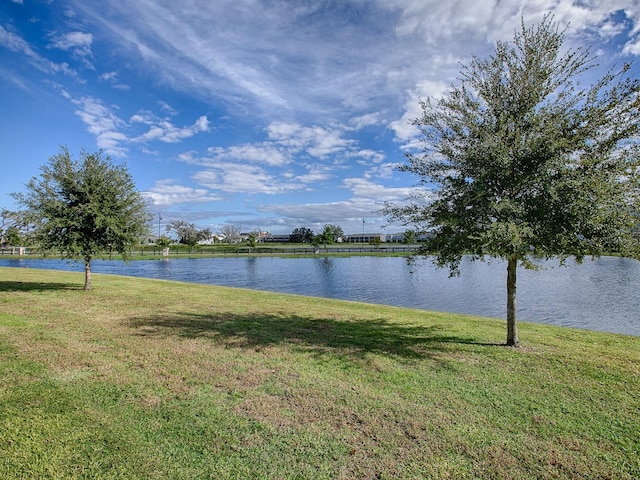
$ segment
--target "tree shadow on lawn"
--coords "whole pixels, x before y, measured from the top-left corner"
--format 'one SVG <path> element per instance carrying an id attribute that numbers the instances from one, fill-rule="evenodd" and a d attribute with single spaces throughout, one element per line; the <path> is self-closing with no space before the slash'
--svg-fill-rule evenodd
<path id="1" fill-rule="evenodd" d="M 43 282 L 38 282 L 4 281 L 0 281 L 0 292 L 23 291 L 23 292 L 53 290 L 83 290 L 83 284 L 73 283 Z"/>
<path id="2" fill-rule="evenodd" d="M 175 335 L 185 338 L 204 338 L 221 339 L 236 347 L 258 349 L 262 347 L 288 344 L 298 349 L 320 353 L 332 350 L 336 353 L 361 356 L 367 353 L 385 354 L 410 359 L 432 358 L 435 352 L 452 351 L 451 344 L 466 344 L 482 346 L 497 345 L 480 342 L 470 337 L 462 337 L 443 334 L 443 326 L 420 326 L 397 323 L 384 318 L 358 321 L 299 316 L 281 316 L 270 314 L 253 314 L 244 316 L 224 311 L 205 314 L 164 314 L 130 320 L 130 325 L 137 330 L 139 336 L 168 336 Z"/>

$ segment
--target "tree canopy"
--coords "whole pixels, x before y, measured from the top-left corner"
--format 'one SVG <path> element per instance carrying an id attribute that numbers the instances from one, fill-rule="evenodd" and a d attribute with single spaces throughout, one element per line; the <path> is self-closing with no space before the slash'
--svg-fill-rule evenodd
<path id="1" fill-rule="evenodd" d="M 443 98 L 421 101 L 422 115 L 413 123 L 421 129 L 423 149 L 407 155 L 407 162 L 399 168 L 418 176 L 421 184 L 416 194 L 403 204 L 387 204 L 385 210 L 391 221 L 409 225 L 428 239 L 418 251 L 419 255 L 432 255 L 436 265 L 449 268 L 457 275 L 463 254 L 475 260 L 490 257 L 507 260 L 507 344 L 517 346 L 519 342 L 516 324 L 516 274 L 518 266 L 536 268 L 535 259 L 557 257 L 563 262 L 571 256 L 579 262 L 585 257 L 615 252 L 630 256 L 638 256 L 637 194 L 638 190 L 638 134 L 639 80 L 629 77 L 629 65 L 605 74 L 599 81 L 584 89 L 580 82 L 584 73 L 597 66 L 588 49 L 563 50 L 564 33 L 548 15 L 540 24 L 527 28 L 523 21 L 512 42 L 498 42 L 494 53 L 485 59 L 473 56 L 469 64 L 462 67 L 460 79 Z"/>
<path id="2" fill-rule="evenodd" d="M 26 185 L 26 191 L 12 194 L 20 209 L 19 213 L 29 227 L 30 240 L 46 251 L 53 251 L 68 259 L 83 259 L 85 263 L 85 291 L 91 288 L 91 261 L 95 255 L 103 252 L 119 254 L 126 258 L 131 247 L 139 242 L 144 234 L 148 232 L 150 218 L 141 194 L 137 192 L 132 178 L 125 165 L 116 165 L 100 151 L 96 153 L 80 152 L 80 161 L 73 160 L 67 148 L 63 147 L 57 155 L 50 157 L 47 163 L 41 167 L 41 176 L 31 178 Z"/>
<path id="3" fill-rule="evenodd" d="M 193 223 L 188 222 L 184 220 L 172 220 L 166 226 L 166 231 L 169 232 L 173 230 L 178 237 L 178 243 L 193 247 L 200 241 L 209 240 L 213 235 L 210 229 L 206 228 L 201 230 Z"/>
<path id="4" fill-rule="evenodd" d="M 344 232 L 341 226 L 340 226 L 336 224 L 327 224 L 325 225 L 324 226 L 324 230 L 331 230 L 332 240 L 334 242 L 343 241 L 341 240 L 344 236 Z"/>
<path id="5" fill-rule="evenodd" d="M 22 234 L 21 229 L 25 226 L 23 226 L 18 214 L 16 212 L 12 212 L 4 208 L 0 210 L 0 247 L 11 246 L 19 246 L 22 240 Z"/>
<path id="6" fill-rule="evenodd" d="M 312 230 L 306 227 L 299 227 L 294 229 L 290 235 L 290 242 L 295 243 L 312 243 L 314 240 L 314 234 Z"/>
<path id="7" fill-rule="evenodd" d="M 336 235 L 335 232 L 335 226 L 330 224 L 325 224 L 322 231 L 317 235 L 315 236 L 314 241 L 317 245 L 323 245 L 326 251 L 327 246 L 334 243 Z"/>
<path id="8" fill-rule="evenodd" d="M 241 227 L 242 226 L 230 224 L 225 224 L 222 228 L 220 233 L 226 243 L 231 244 L 242 242 Z"/>

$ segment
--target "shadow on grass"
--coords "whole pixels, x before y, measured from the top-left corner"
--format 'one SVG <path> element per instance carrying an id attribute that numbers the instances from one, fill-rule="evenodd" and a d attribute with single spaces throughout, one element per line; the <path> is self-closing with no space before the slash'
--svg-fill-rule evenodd
<path id="1" fill-rule="evenodd" d="M 80 290 L 83 288 L 83 284 L 73 283 L 43 282 L 36 282 L 4 281 L 0 281 L 0 292 L 22 291 L 26 292 L 33 291 L 58 290 Z"/>
<path id="2" fill-rule="evenodd" d="M 370 353 L 390 355 L 410 359 L 431 358 L 436 351 L 451 351 L 451 344 L 491 345 L 477 341 L 470 337 L 462 337 L 443 334 L 441 326 L 420 326 L 401 324 L 382 318 L 371 320 L 356 321 L 311 317 L 301 315 L 283 316 L 268 314 L 255 314 L 244 316 L 226 312 L 205 314 L 167 314 L 131 320 L 131 327 L 138 329 L 138 336 L 168 336 L 175 335 L 185 338 L 207 338 L 219 339 L 238 347 L 258 349 L 262 347 L 288 344 L 295 348 L 320 353 L 331 350 L 338 354 L 359 355 Z"/>

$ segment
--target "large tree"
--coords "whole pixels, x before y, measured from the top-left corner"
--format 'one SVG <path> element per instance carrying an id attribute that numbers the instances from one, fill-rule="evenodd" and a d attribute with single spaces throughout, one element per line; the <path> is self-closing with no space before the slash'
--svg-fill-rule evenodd
<path id="1" fill-rule="evenodd" d="M 422 116 L 413 122 L 422 130 L 423 150 L 409 155 L 400 169 L 418 175 L 421 186 L 406 204 L 386 205 L 385 210 L 392 220 L 411 226 L 430 239 L 418 251 L 418 255 L 432 255 L 437 266 L 450 268 L 452 275 L 458 274 L 461 257 L 467 254 L 474 260 L 491 257 L 505 260 L 507 265 L 507 345 L 519 345 L 516 318 L 516 280 L 518 267 L 536 268 L 536 259 L 559 258 L 561 263 L 571 256 L 579 262 L 586 256 L 595 256 L 614 251 L 630 256 L 638 256 L 636 205 L 639 173 L 637 137 L 638 133 L 639 81 L 628 76 L 629 66 L 609 72 L 591 86 L 582 87 L 580 80 L 596 65 L 588 49 L 563 50 L 564 32 L 548 15 L 539 25 L 516 31 L 513 42 L 498 42 L 494 53 L 485 59 L 473 56 L 469 64 L 462 67 L 460 79 L 443 98 L 421 101 Z"/>
<path id="2" fill-rule="evenodd" d="M 126 258 L 131 247 L 139 242 L 144 234 L 148 232 L 150 218 L 141 194 L 137 192 L 131 176 L 125 165 L 115 165 L 108 156 L 104 156 L 102 152 L 92 153 L 81 151 L 79 161 L 73 160 L 67 148 L 63 147 L 57 155 L 50 157 L 47 163 L 41 167 L 41 175 L 30 179 L 26 186 L 26 192 L 12 194 L 20 209 L 20 213 L 29 225 L 31 238 L 42 249 L 58 253 L 67 259 L 83 259 L 85 266 L 85 290 L 91 290 L 91 261 L 96 254 L 116 252 Z"/>

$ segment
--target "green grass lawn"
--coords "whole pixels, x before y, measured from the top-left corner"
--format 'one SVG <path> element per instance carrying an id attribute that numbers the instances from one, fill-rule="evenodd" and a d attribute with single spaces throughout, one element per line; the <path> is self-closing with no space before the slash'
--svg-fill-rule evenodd
<path id="1" fill-rule="evenodd" d="M 521 349 L 504 348 L 505 324 L 499 320 L 193 284 L 94 274 L 92 292 L 82 292 L 83 273 L 0 267 L 0 478 L 169 478 L 362 479 L 387 478 L 535 478 L 640 479 L 640 338 L 531 324 L 520 324 Z"/>

